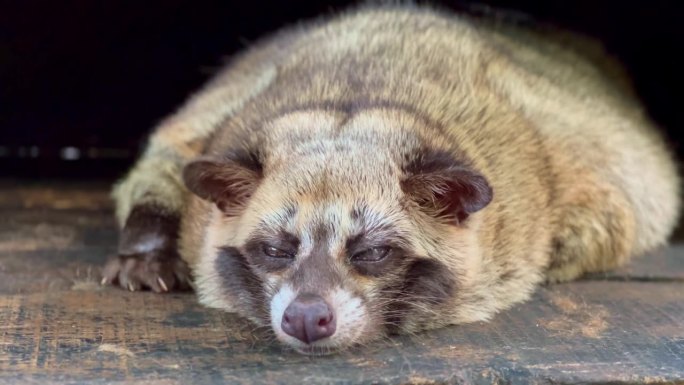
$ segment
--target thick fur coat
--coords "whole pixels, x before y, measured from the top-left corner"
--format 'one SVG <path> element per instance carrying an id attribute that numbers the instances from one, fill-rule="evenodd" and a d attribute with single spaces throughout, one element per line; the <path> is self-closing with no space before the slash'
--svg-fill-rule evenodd
<path id="1" fill-rule="evenodd" d="M 483 319 L 528 298 L 540 282 L 572 280 L 582 274 L 610 269 L 665 243 L 676 222 L 679 210 L 679 180 L 670 152 L 632 93 L 622 71 L 592 42 L 558 33 L 545 34 L 415 7 L 365 8 L 330 19 L 290 28 L 258 43 L 227 65 L 214 79 L 152 133 L 147 150 L 129 174 L 116 187 L 117 214 L 122 227 L 121 254 L 106 265 L 104 280 L 135 290 L 146 287 L 162 292 L 184 285 L 191 269 L 200 300 L 207 305 L 239 313 L 260 324 L 270 324 L 280 340 L 304 352 L 347 347 L 392 331 L 408 332 Z M 312 343 L 283 330 L 287 307 L 303 293 L 313 293 L 325 301 L 336 321 L 335 333 Z"/>

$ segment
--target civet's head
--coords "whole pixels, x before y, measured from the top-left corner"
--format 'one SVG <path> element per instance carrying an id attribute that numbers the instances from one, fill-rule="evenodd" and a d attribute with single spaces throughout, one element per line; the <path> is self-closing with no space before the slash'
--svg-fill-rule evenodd
<path id="1" fill-rule="evenodd" d="M 493 194 L 486 178 L 447 151 L 426 147 L 410 133 L 412 127 L 390 125 L 386 117 L 371 113 L 342 121 L 333 116 L 312 118 L 308 113 L 295 113 L 273 123 L 260 149 L 203 157 L 188 164 L 183 172 L 186 185 L 194 194 L 214 204 L 206 205 L 208 218 L 201 259 L 196 271 L 199 294 L 205 304 L 241 313 L 257 323 L 270 325 L 279 340 L 303 353 L 323 353 L 365 342 L 394 331 L 411 331 L 481 318 L 475 296 L 469 296 L 469 286 L 478 267 L 473 215 L 489 203 Z"/>

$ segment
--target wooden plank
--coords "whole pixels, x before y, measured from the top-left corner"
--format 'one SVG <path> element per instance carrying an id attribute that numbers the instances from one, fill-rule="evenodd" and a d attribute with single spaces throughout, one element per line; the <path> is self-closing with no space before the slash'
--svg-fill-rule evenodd
<path id="1" fill-rule="evenodd" d="M 160 295 L 96 289 L 77 289 L 0 297 L 0 317 L 2 328 L 0 339 L 0 382 L 100 383 L 112 381 L 209 384 L 238 381 L 253 383 L 295 383 L 304 378 L 311 383 L 495 383 L 500 380 L 519 384 L 536 382 L 575 383 L 639 382 L 660 383 L 684 379 L 684 288 L 681 284 L 610 282 L 581 282 L 541 289 L 532 301 L 501 314 L 491 322 L 447 328 L 412 336 L 402 336 L 330 357 L 305 357 L 282 348 L 265 332 L 259 331 L 235 316 L 201 308 L 191 295 Z"/>
<path id="2" fill-rule="evenodd" d="M 65 209 L 82 209 L 99 210 L 111 208 L 113 203 L 110 196 L 111 182 L 56 182 L 52 183 L 36 182 L 31 183 L 2 179 L 0 183 L 0 209 L 23 208 L 29 208 L 33 209 L 46 208 L 58 210 Z"/>
<path id="3" fill-rule="evenodd" d="M 644 281 L 677 281 L 684 282 L 684 244 L 680 243 L 676 243 L 668 248 L 662 248 L 647 255 L 635 258 L 628 264 L 615 270 L 587 277 L 587 279 L 621 280 Z M 681 242 L 681 240 L 677 240 L 674 242 Z"/>
<path id="4" fill-rule="evenodd" d="M 3 209 L 0 214 L 5 219 L 0 222 L 0 293 L 24 293 L 66 289 L 79 283 L 83 278 L 94 279 L 100 276 L 102 264 L 106 257 L 116 252 L 117 230 L 113 216 L 109 211 L 61 210 L 37 209 L 33 210 L 15 209 Z"/>
<path id="5" fill-rule="evenodd" d="M 395 336 L 374 344 L 327 357 L 306 357 L 290 351 L 276 343 L 266 329 L 257 329 L 237 316 L 199 307 L 193 294 L 158 295 L 150 293 L 131 293 L 98 285 L 100 267 L 106 256 L 115 251 L 116 229 L 108 206 L 94 207 L 87 203 L 52 209 L 48 201 L 29 210 L 19 201 L 2 207 L 0 226 L 0 383 L 80 384 L 117 383 L 188 384 L 243 383 L 420 384 L 443 383 L 483 384 L 498 383 L 672 383 L 684 380 L 684 279 L 684 245 L 638 259 L 627 269 L 577 282 L 539 288 L 533 300 L 498 315 L 492 322 L 451 327 L 411 336 Z"/>

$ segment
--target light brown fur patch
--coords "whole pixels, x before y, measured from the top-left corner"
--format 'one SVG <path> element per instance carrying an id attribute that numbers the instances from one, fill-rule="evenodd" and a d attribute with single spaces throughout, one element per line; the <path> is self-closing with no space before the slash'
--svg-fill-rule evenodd
<path id="1" fill-rule="evenodd" d="M 189 100 L 187 104 L 158 127 L 144 156 L 115 190 L 117 214 L 122 225 L 132 206 L 150 201 L 181 215 L 180 253 L 193 268 L 203 303 L 250 316 L 250 309 L 233 308 L 240 293 L 225 293 L 215 266 L 218 247 L 240 247 L 259 226 L 274 224 L 265 218 L 292 202 L 313 207 L 311 215 L 301 214 L 289 230 L 306 235 L 312 220 L 334 222 L 341 228 L 340 239 L 348 235 L 347 213 L 360 198 L 386 215 L 407 239 L 414 254 L 436 261 L 459 285 L 435 318 L 408 314 L 403 331 L 481 320 L 528 298 L 540 281 L 567 281 L 588 272 L 604 271 L 665 243 L 677 220 L 679 209 L 679 178 L 667 146 L 638 103 L 617 65 L 598 47 L 576 38 L 571 45 L 551 34 L 444 14 L 422 7 L 369 7 L 322 22 L 300 26 L 259 43 L 224 69 L 215 80 Z M 458 226 L 446 225 L 407 202 L 399 186 L 404 165 L 424 151 L 444 151 L 484 177 L 493 191 L 493 201 Z M 263 179 L 239 216 L 227 218 L 214 205 L 188 193 L 180 177 L 183 166 L 199 154 L 221 158 L 234 148 L 252 150 L 263 163 Z M 566 318 L 584 325 L 578 330 L 587 337 L 598 337 L 606 326 L 605 316 L 598 307 L 589 309 L 560 298 L 557 303 Z M 549 330 L 560 331 L 566 326 L 563 320 L 547 320 Z M 271 295 L 280 283 L 274 279 L 263 290 Z M 365 281 L 359 287 L 372 298 L 374 288 Z M 337 203 L 328 213 L 315 211 L 332 202 Z M 345 261 L 339 246 L 334 257 Z"/>

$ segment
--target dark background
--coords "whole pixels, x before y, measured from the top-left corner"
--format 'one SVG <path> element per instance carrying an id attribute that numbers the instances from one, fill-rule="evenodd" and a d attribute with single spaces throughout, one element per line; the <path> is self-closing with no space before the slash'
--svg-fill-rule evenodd
<path id="1" fill-rule="evenodd" d="M 5 2 L 0 1 L 0 177 L 109 179 L 121 175 L 134 159 L 151 127 L 180 104 L 189 93 L 198 88 L 225 58 L 260 36 L 299 19 L 341 10 L 353 2 L 227 1 L 205 2 L 184 0 L 108 1 L 17 1 Z M 449 8 L 477 13 L 489 6 L 523 12 L 539 20 L 583 32 L 601 39 L 610 51 L 624 62 L 634 79 L 637 89 L 652 116 L 663 128 L 681 159 L 684 155 L 679 144 L 682 140 L 683 74 L 684 23 L 680 1 L 520 1 L 493 0 L 477 2 L 451 1 L 432 2 Z"/>

